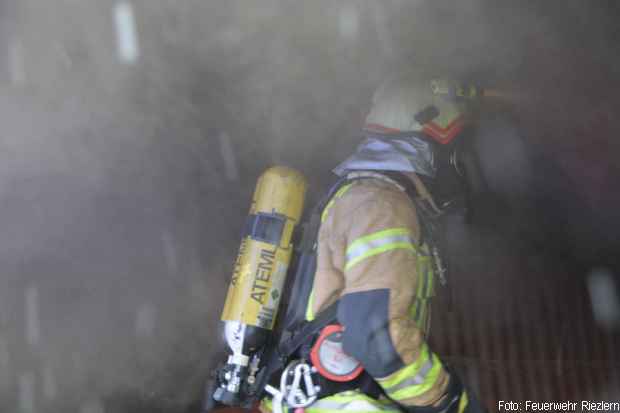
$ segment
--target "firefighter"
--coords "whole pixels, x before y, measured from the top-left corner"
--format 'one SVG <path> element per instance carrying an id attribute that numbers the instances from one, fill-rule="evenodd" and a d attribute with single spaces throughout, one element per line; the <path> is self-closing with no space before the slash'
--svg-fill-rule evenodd
<path id="1" fill-rule="evenodd" d="M 426 338 L 430 324 L 430 303 L 437 282 L 444 276 L 445 268 L 441 260 L 435 220 L 450 210 L 462 210 L 467 196 L 466 187 L 468 105 L 483 92 L 478 88 L 461 86 L 452 82 L 424 79 L 411 74 L 404 74 L 387 81 L 376 91 L 363 131 L 365 139 L 351 156 L 333 170 L 341 178 L 322 205 L 316 245 L 316 268 L 311 279 L 308 297 L 294 300 L 304 304 L 304 318 L 310 322 L 335 303 L 337 307 L 337 321 L 343 327 L 339 339 L 343 352 L 362 365 L 365 374 L 376 388 L 372 392 L 367 379 L 363 384 L 348 386 L 332 381 L 330 386 L 323 385 L 319 399 L 305 409 L 309 413 L 386 411 L 420 413 L 461 412 L 470 413 L 483 411 L 482 407 L 457 376 L 428 345 Z M 264 412 L 272 408 L 269 398 L 260 403 Z"/>

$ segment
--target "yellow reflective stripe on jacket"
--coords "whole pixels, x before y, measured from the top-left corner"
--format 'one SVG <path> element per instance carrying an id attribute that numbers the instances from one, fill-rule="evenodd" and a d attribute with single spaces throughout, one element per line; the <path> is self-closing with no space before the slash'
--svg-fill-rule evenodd
<path id="1" fill-rule="evenodd" d="M 410 311 L 410 315 L 417 323 L 421 311 L 422 301 L 416 298 L 413 302 L 410 308 L 409 313 Z"/>
<path id="2" fill-rule="evenodd" d="M 353 413 L 400 413 L 399 408 L 388 400 L 377 400 L 372 398 L 358 390 L 352 390 L 343 392 L 323 398 L 317 401 L 303 410 L 308 413 L 336 413 L 340 411 L 345 411 Z M 261 406 L 264 410 L 273 411 L 272 400 L 265 397 L 261 402 Z"/>
<path id="3" fill-rule="evenodd" d="M 442 368 L 442 364 L 436 355 L 431 352 L 426 344 L 423 344 L 421 353 L 417 360 L 413 363 L 392 375 L 382 379 L 378 379 L 379 383 L 390 397 L 396 401 L 418 396 L 424 393 L 432 388 L 438 378 Z"/>
<path id="4" fill-rule="evenodd" d="M 434 272 L 432 259 L 428 252 L 428 247 L 426 245 L 418 247 L 416 257 L 416 270 L 417 282 L 414 301 L 410 309 L 410 314 L 418 326 L 426 331 L 428 327 L 428 321 L 431 298 L 434 296 Z"/>
<path id="5" fill-rule="evenodd" d="M 418 276 L 418 284 L 416 290 L 416 297 L 425 299 L 433 296 L 434 290 L 434 278 L 433 263 L 431 257 L 427 252 L 428 249 L 426 245 L 420 248 L 416 256 L 416 272 Z"/>
<path id="6" fill-rule="evenodd" d="M 304 410 L 308 413 L 336 413 L 340 411 L 345 411 L 355 413 L 374 413 L 379 412 L 392 413 L 396 413 L 400 412 L 397 406 L 386 400 L 377 400 L 372 398 L 358 390 L 353 390 L 336 394 L 319 400 L 314 403 Z"/>
<path id="7" fill-rule="evenodd" d="M 330 200 L 324 209 L 321 215 L 321 222 L 324 222 L 327 217 L 327 215 L 329 211 L 333 205 L 336 199 L 337 199 L 343 196 L 346 191 L 352 186 L 352 183 L 349 183 L 340 188 L 334 195 Z"/>
<path id="8" fill-rule="evenodd" d="M 468 396 L 466 392 L 464 390 L 463 392 L 460 399 L 457 412 L 459 413 L 463 413 L 465 410 L 468 404 Z"/>
<path id="9" fill-rule="evenodd" d="M 272 399 L 268 397 L 264 397 L 260 402 L 259 410 L 264 411 L 273 412 L 273 403 Z M 288 411 L 288 407 L 286 406 L 282 406 L 282 412 L 287 413 Z"/>
<path id="10" fill-rule="evenodd" d="M 266 397 L 262 399 L 260 403 L 262 407 L 264 407 L 270 410 L 272 410 L 272 400 L 269 398 Z"/>
<path id="11" fill-rule="evenodd" d="M 442 365 L 438 357 L 433 353 L 431 357 L 432 361 L 432 367 L 424 374 L 420 383 L 418 383 L 419 379 L 416 376 L 407 381 L 408 386 L 398 386 L 398 390 L 392 392 L 388 392 L 389 396 L 396 401 L 410 398 L 420 396 L 434 387 L 439 376 L 442 370 Z"/>
<path id="12" fill-rule="evenodd" d="M 415 375 L 404 380 L 398 384 L 394 386 L 387 388 L 386 390 L 389 394 L 393 394 L 403 389 L 413 386 L 423 384 L 426 380 L 428 375 L 432 370 L 434 366 L 434 361 L 433 357 L 431 357 L 423 364 Z"/>
<path id="13" fill-rule="evenodd" d="M 420 354 L 415 362 L 384 378 L 377 379 L 379 383 L 386 390 L 398 385 L 405 380 L 417 374 L 423 364 L 430 360 L 430 353 L 427 343 L 422 343 Z"/>
<path id="14" fill-rule="evenodd" d="M 313 288 L 310 294 L 308 301 L 305 317 L 307 321 L 311 321 L 314 320 L 315 316 L 314 311 L 313 313 L 314 297 L 314 288 Z"/>
<path id="15" fill-rule="evenodd" d="M 415 298 L 413 304 L 411 308 L 410 313 L 414 321 L 415 321 L 419 328 L 424 329 L 426 328 L 426 321 L 428 310 L 430 306 L 430 299 Z"/>
<path id="16" fill-rule="evenodd" d="M 415 245 L 412 241 L 408 228 L 393 228 L 374 233 L 357 239 L 350 244 L 346 251 L 346 259 L 345 270 L 347 270 L 365 259 L 384 252 L 396 249 L 404 249 L 416 252 Z"/>
<path id="17" fill-rule="evenodd" d="M 321 399 L 316 402 L 307 409 L 314 411 L 318 410 L 329 411 L 336 411 L 343 410 L 360 412 L 358 411 L 397 411 L 397 409 L 394 405 L 373 399 L 359 391 L 355 391 L 347 394 L 342 394 L 342 393 Z"/>

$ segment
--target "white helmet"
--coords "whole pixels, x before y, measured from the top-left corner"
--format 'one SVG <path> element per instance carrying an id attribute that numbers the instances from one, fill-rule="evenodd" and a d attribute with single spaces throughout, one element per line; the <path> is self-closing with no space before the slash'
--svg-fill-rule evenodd
<path id="1" fill-rule="evenodd" d="M 420 132 L 443 144 L 449 143 L 463 130 L 465 123 L 464 111 L 465 107 L 463 100 L 476 97 L 480 94 L 480 90 L 473 86 L 465 88 L 456 83 L 443 80 L 424 80 L 414 74 L 405 74 L 389 80 L 379 87 L 373 97 L 371 110 L 366 119 L 364 128 L 366 131 L 384 134 L 391 134 L 407 132 Z"/>

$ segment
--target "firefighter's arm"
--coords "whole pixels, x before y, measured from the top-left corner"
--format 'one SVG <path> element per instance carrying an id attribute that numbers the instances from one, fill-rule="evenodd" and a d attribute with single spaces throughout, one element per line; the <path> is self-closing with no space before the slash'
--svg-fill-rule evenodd
<path id="1" fill-rule="evenodd" d="M 415 211 L 409 200 L 389 199 L 366 202 L 356 208 L 334 239 L 334 247 L 346 251 L 341 263 L 346 284 L 339 302 L 338 319 L 345 328 L 343 339 L 344 350 L 359 360 L 368 372 L 383 388 L 390 398 L 416 413 L 469 412 L 467 398 L 456 375 L 449 374 L 437 355 L 433 353 L 424 339 L 424 333 L 410 315 L 418 280 L 416 273 L 416 252 L 419 227 Z"/>

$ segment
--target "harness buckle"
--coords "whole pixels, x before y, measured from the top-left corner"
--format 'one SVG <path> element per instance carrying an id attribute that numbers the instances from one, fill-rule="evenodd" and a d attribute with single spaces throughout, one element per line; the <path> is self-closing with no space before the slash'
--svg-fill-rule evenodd
<path id="1" fill-rule="evenodd" d="M 309 406 L 317 400 L 320 389 L 313 381 L 312 374 L 316 373 L 316 369 L 302 360 L 293 360 L 287 366 L 281 374 L 280 383 L 280 388 L 278 389 L 268 385 L 265 390 L 273 396 L 274 413 L 282 412 L 282 404 L 284 403 L 289 407 L 296 409 L 302 409 Z"/>

